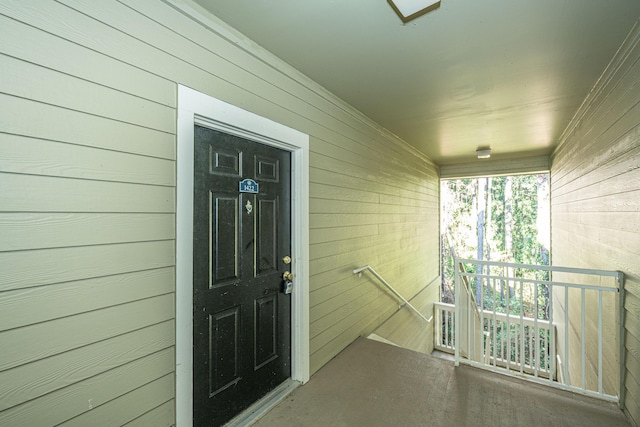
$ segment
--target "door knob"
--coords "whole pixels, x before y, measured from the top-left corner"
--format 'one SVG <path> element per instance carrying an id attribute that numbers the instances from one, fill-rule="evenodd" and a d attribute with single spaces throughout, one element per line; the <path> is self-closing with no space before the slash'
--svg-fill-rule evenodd
<path id="1" fill-rule="evenodd" d="M 282 276 L 283 280 L 288 281 L 292 281 L 294 277 L 294 274 L 288 271 L 285 271 Z"/>

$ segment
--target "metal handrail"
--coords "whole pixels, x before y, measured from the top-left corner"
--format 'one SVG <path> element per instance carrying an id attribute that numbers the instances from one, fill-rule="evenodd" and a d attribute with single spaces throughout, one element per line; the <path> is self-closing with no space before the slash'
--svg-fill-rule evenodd
<path id="1" fill-rule="evenodd" d="M 381 276 L 369 265 L 364 266 L 353 270 L 353 274 L 358 274 L 360 278 L 363 271 L 368 270 L 382 283 L 390 290 L 394 293 L 394 295 L 400 299 L 404 303 L 399 307 L 407 306 L 423 319 L 425 322 L 430 323 L 434 317 L 432 316 L 428 319 L 417 309 L 407 300 L 399 293 Z"/>

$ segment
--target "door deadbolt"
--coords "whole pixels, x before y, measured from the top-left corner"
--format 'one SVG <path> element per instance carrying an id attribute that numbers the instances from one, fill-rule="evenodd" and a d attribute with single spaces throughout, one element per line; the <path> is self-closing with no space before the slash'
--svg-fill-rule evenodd
<path id="1" fill-rule="evenodd" d="M 288 281 L 292 281 L 294 277 L 294 274 L 288 271 L 285 271 L 282 276 L 283 280 Z"/>
<path id="2" fill-rule="evenodd" d="M 288 256 L 283 257 L 282 262 L 286 265 L 287 265 L 291 264 L 292 260 L 290 256 L 286 255 Z"/>

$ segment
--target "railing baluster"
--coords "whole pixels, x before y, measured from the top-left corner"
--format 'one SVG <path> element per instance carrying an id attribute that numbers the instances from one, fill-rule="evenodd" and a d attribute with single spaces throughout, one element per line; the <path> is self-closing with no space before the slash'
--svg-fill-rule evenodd
<path id="1" fill-rule="evenodd" d="M 585 289 L 582 289 L 581 292 L 581 379 L 582 389 L 586 388 L 586 341 L 585 318 Z"/>
<path id="2" fill-rule="evenodd" d="M 449 313 L 443 309 L 442 311 L 445 321 L 444 329 L 443 334 L 444 345 L 445 347 L 449 347 L 452 340 L 451 322 L 449 315 Z"/>
<path id="3" fill-rule="evenodd" d="M 519 350 L 520 335 L 521 337 L 520 327 L 519 323 L 515 323 L 514 326 L 514 362 L 517 366 L 520 362 L 521 364 Z"/>
<path id="4" fill-rule="evenodd" d="M 446 332 L 446 328 L 444 324 L 446 321 L 446 316 L 443 309 L 434 304 L 434 311 L 436 319 L 436 323 L 437 327 L 435 330 L 436 337 L 434 338 L 436 345 L 441 346 L 446 346 L 446 340 L 445 336 Z"/>
<path id="5" fill-rule="evenodd" d="M 456 345 L 456 338 L 455 340 L 456 335 L 455 324 L 456 318 L 451 311 L 447 313 L 449 318 L 449 347 L 453 348 L 454 345 Z"/>
<path id="6" fill-rule="evenodd" d="M 450 323 L 449 312 L 444 309 L 442 309 L 442 316 L 444 316 L 444 322 L 445 320 L 444 329 L 442 332 L 443 338 L 442 337 L 444 347 L 450 347 L 450 343 L 452 338 L 452 333 L 450 330 L 451 326 Z"/>
<path id="7" fill-rule="evenodd" d="M 435 343 L 439 346 L 446 346 L 445 337 L 445 333 L 443 329 L 445 320 L 444 315 L 444 311 L 439 307 L 434 304 L 434 310 L 436 321 L 437 328 L 435 328 L 435 332 L 436 336 L 434 339 Z"/>
<path id="8" fill-rule="evenodd" d="M 533 282 L 534 292 L 534 314 L 535 312 L 534 321 L 534 333 L 532 338 L 535 344 L 532 347 L 532 353 L 535 348 L 534 359 L 531 361 L 535 360 L 534 375 L 537 378 L 539 374 L 540 362 L 539 336 L 538 317 L 539 316 L 538 309 L 539 309 L 538 302 L 538 285 Z"/>
<path id="9" fill-rule="evenodd" d="M 551 356 L 552 351 L 550 338 L 551 340 L 551 333 L 552 329 L 548 327 L 548 324 L 546 329 L 545 336 L 545 353 L 544 351 L 545 359 L 545 365 L 546 371 L 550 379 L 551 377 L 551 357 L 555 357 L 556 356 Z"/>
<path id="10" fill-rule="evenodd" d="M 439 307 L 439 311 L 441 312 L 441 320 L 439 324 L 439 329 L 441 334 L 440 345 L 445 348 L 449 348 L 449 328 L 448 324 L 449 320 L 447 311 L 443 308 Z"/>
<path id="11" fill-rule="evenodd" d="M 564 375 L 565 381 L 569 382 L 569 365 L 570 361 L 569 346 L 569 334 L 570 330 L 569 319 L 569 288 L 565 286 L 565 315 L 564 324 L 565 332 L 564 330 L 565 342 L 564 353 L 565 357 L 564 366 Z"/>
<path id="12" fill-rule="evenodd" d="M 524 297 L 523 299 L 524 289 L 523 291 L 524 284 L 522 280 L 520 282 L 520 318 L 521 340 L 520 342 L 521 346 L 521 350 L 520 357 L 521 355 L 520 374 L 524 373 L 524 366 L 526 362 L 525 347 L 524 343 L 526 336 L 523 319 L 523 305 Z"/>
<path id="13" fill-rule="evenodd" d="M 492 300 L 493 310 L 493 316 L 492 320 L 493 330 L 493 364 L 494 368 L 496 367 L 498 355 L 497 344 L 497 331 L 496 308 L 496 291 L 497 290 L 493 289 L 493 296 Z"/>
<path id="14" fill-rule="evenodd" d="M 475 328 L 472 328 L 471 319 L 472 318 L 471 305 L 472 298 L 469 295 L 467 298 L 467 359 L 472 360 L 471 336 Z M 471 286 L 469 282 L 469 289 Z M 471 291 L 471 289 L 468 290 Z"/>
<path id="15" fill-rule="evenodd" d="M 455 316 L 453 312 L 450 312 L 449 315 L 450 340 L 449 342 L 450 347 L 453 349 L 455 345 L 455 325 L 456 321 Z"/>
<path id="16" fill-rule="evenodd" d="M 535 327 L 531 326 L 529 326 L 529 366 L 533 369 L 534 369 L 534 376 L 538 377 L 535 374 L 535 372 L 537 368 L 534 356 L 534 352 L 533 352 L 535 344 Z"/>
<path id="17" fill-rule="evenodd" d="M 511 355 L 511 347 L 510 324 L 510 303 L 509 286 L 507 281 L 507 285 L 505 290 L 506 294 L 505 296 L 506 302 L 505 306 L 506 306 L 506 328 L 507 352 L 508 352 L 507 357 L 507 369 L 510 369 Z"/>
<path id="18" fill-rule="evenodd" d="M 556 364 L 555 331 L 555 327 L 553 323 L 553 288 L 550 284 L 548 288 L 549 298 L 549 334 L 550 344 L 551 350 L 547 357 L 549 358 L 549 381 L 552 382 L 554 381 L 556 373 Z"/>
<path id="19" fill-rule="evenodd" d="M 454 327 L 453 325 L 454 317 L 452 313 L 446 310 L 445 314 L 447 321 L 447 325 L 445 330 L 447 347 L 452 348 L 453 348 L 454 342 Z"/>
<path id="20" fill-rule="evenodd" d="M 456 317 L 453 312 L 452 314 L 451 312 L 451 343 L 452 349 L 456 349 L 456 338 L 457 340 L 456 333 L 457 329 L 456 328 L 457 322 Z"/>
<path id="21" fill-rule="evenodd" d="M 443 321 L 444 321 L 442 309 L 435 304 L 434 305 L 434 310 L 435 324 L 438 327 L 434 327 L 434 341 L 435 345 L 440 346 L 444 345 L 443 326 Z"/>
<path id="22" fill-rule="evenodd" d="M 601 289 L 598 293 L 598 392 L 601 393 L 603 392 L 603 338 L 602 334 L 603 330 L 602 325 L 602 293 Z"/>
<path id="23" fill-rule="evenodd" d="M 460 315 L 461 311 L 460 309 L 462 304 L 460 300 L 461 286 L 460 273 L 458 267 L 458 261 L 454 258 L 454 290 L 455 298 L 454 300 L 456 304 L 455 311 L 456 314 L 455 317 L 457 319 L 455 323 L 455 338 L 454 363 L 455 366 L 459 366 L 460 360 L 460 348 L 461 344 L 459 338 L 459 333 Z"/>
<path id="24" fill-rule="evenodd" d="M 497 361 L 501 366 L 506 363 L 505 347 L 504 332 L 504 328 L 505 324 L 503 320 L 497 320 L 498 325 L 497 330 L 498 328 L 497 339 L 497 343 L 499 350 L 499 355 Z"/>
<path id="25" fill-rule="evenodd" d="M 499 320 L 496 316 L 497 312 L 497 290 L 494 282 L 493 286 L 489 285 L 488 288 L 492 291 L 490 292 L 493 310 L 493 314 L 492 327 L 494 332 L 493 339 L 494 367 L 497 363 L 501 358 L 501 349 L 500 334 L 499 332 L 501 324 Z"/>

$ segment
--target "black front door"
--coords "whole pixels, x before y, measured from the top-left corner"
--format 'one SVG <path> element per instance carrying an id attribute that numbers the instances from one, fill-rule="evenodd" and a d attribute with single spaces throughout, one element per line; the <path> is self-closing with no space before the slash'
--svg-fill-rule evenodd
<path id="1" fill-rule="evenodd" d="M 194 369 L 193 373 L 194 427 L 222 425 L 290 377 L 290 295 L 283 293 L 283 273 L 291 268 L 288 258 L 290 254 L 290 156 L 289 152 L 195 125 L 194 182 L 194 299 L 193 307 Z"/>

